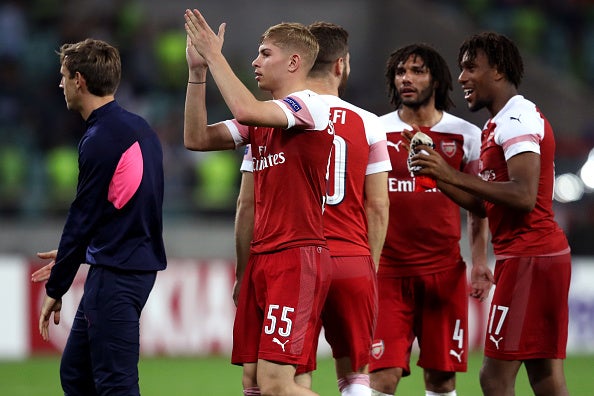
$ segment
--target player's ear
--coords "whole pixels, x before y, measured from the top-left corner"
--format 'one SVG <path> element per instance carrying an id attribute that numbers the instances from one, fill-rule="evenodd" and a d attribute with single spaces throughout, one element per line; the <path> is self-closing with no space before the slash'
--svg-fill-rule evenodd
<path id="1" fill-rule="evenodd" d="M 494 81 L 498 81 L 506 78 L 505 74 L 504 73 L 500 71 L 498 66 L 493 66 L 491 70 L 491 72 Z"/>
<path id="2" fill-rule="evenodd" d="M 86 81 L 84 77 L 79 71 L 76 71 L 74 75 L 75 81 L 78 88 L 81 88 L 82 86 L 86 86 Z"/>
<path id="3" fill-rule="evenodd" d="M 289 62 L 288 69 L 290 72 L 294 72 L 300 68 L 301 64 L 301 58 L 299 54 L 292 54 L 289 59 Z"/>
<path id="4" fill-rule="evenodd" d="M 345 68 L 344 66 L 345 62 L 344 58 L 340 57 L 334 63 L 333 67 L 333 71 L 334 75 L 339 76 L 340 76 L 345 72 Z"/>

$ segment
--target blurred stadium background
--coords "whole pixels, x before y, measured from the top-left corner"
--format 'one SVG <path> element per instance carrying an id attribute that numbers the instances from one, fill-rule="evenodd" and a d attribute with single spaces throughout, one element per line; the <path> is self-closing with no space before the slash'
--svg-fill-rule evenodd
<path id="1" fill-rule="evenodd" d="M 265 0 L 248 3 L 237 0 L 195 2 L 176 0 L 163 1 L 151 0 L 3 0 L 0 11 L 0 214 L 5 225 L 1 230 L 0 251 L 27 254 L 38 247 L 48 231 L 56 239 L 76 184 L 76 146 L 85 126 L 78 114 L 66 110 L 59 84 L 58 59 L 54 52 L 62 42 L 74 42 L 90 36 L 105 39 L 121 49 L 124 71 L 117 98 L 122 104 L 146 117 L 160 134 L 165 150 L 165 167 L 167 178 L 165 209 L 167 221 L 197 230 L 208 220 L 230 225 L 239 179 L 237 169 L 241 152 L 193 153 L 184 149 L 182 139 L 183 107 L 187 71 L 184 50 L 183 12 L 186 7 L 200 7 L 215 30 L 221 22 L 228 22 L 224 52 L 241 78 L 259 95 L 253 76 L 251 62 L 255 58 L 259 36 L 268 26 L 281 21 L 310 22 L 323 19 L 340 23 L 350 31 L 352 71 L 346 99 L 379 114 L 390 111 L 383 77 L 385 60 L 393 49 L 414 41 L 423 41 L 434 45 L 449 62 L 454 79 L 459 74 L 456 59 L 458 46 L 467 35 L 481 30 L 492 29 L 510 35 L 520 46 L 526 62 L 526 77 L 520 91 L 539 105 L 555 127 L 557 142 L 557 174 L 560 178 L 556 199 L 557 217 L 567 232 L 575 255 L 593 255 L 594 181 L 591 150 L 594 144 L 594 4 L 588 0 L 531 1 L 527 0 L 380 0 L 302 1 L 288 4 Z M 213 84 L 208 84 L 209 118 L 214 122 L 230 115 Z M 470 113 L 463 102 L 460 88 L 456 83 L 453 94 L 457 107 L 452 111 L 482 127 L 487 117 L 486 112 Z M 171 256 L 203 256 L 213 244 L 175 244 L 168 247 Z M 33 245 L 22 243 L 21 229 Z M 177 235 L 175 227 L 167 227 L 167 235 Z"/>
<path id="2" fill-rule="evenodd" d="M 233 282 L 233 218 L 239 179 L 238 170 L 242 152 L 192 153 L 183 148 L 183 112 L 187 75 L 183 13 L 186 8 L 199 7 L 215 31 L 221 22 L 227 22 L 224 52 L 239 77 L 262 99 L 253 78 L 251 62 L 256 55 L 259 36 L 268 26 L 283 21 L 313 22 L 320 19 L 342 24 L 350 33 L 352 71 L 345 99 L 380 115 L 390 111 L 384 80 L 384 62 L 392 50 L 409 43 L 421 41 L 434 45 L 448 61 L 455 80 L 459 72 L 456 62 L 459 43 L 470 34 L 484 30 L 497 30 L 518 42 L 525 60 L 526 76 L 519 92 L 540 106 L 556 132 L 557 146 L 555 208 L 558 222 L 565 228 L 576 260 L 571 302 L 570 352 L 594 353 L 594 260 L 594 3 L 590 0 L 303 0 L 296 2 L 226 0 L 197 2 L 174 0 L 2 0 L 0 12 L 0 298 L 17 303 L 9 309 L 7 324 L 0 331 L 0 361 L 59 351 L 66 328 L 55 331 L 55 344 L 43 345 L 35 334 L 40 288 L 28 283 L 29 274 L 40 265 L 33 254 L 56 247 L 66 212 L 75 190 L 77 173 L 76 148 L 85 126 L 79 115 L 66 110 L 59 84 L 59 64 L 55 52 L 61 44 L 91 37 L 104 39 L 121 49 L 124 76 L 116 97 L 122 105 L 145 116 L 161 136 L 165 154 L 166 189 L 164 233 L 171 265 L 160 280 L 143 323 L 145 355 L 194 355 L 228 354 L 233 310 L 230 293 Z M 214 122 L 231 116 L 210 78 L 207 87 L 209 119 Z M 482 126 L 488 116 L 486 112 L 469 113 L 463 101 L 461 89 L 454 83 L 455 114 Z M 474 347 L 480 347 L 484 308 L 475 307 Z M 76 286 L 69 295 L 74 304 L 81 289 Z"/>

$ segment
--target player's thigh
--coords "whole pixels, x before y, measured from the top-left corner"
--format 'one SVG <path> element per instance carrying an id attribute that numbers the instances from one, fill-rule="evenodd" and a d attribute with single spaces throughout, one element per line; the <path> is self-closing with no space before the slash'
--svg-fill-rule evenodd
<path id="1" fill-rule="evenodd" d="M 373 261 L 370 256 L 353 256 L 349 257 L 333 257 L 333 278 L 322 314 L 322 319 L 326 338 L 332 348 L 334 358 L 350 357 L 356 370 L 367 364 L 369 357 L 369 351 L 376 321 L 377 307 L 377 295 L 376 280 Z"/>
<path id="2" fill-rule="evenodd" d="M 377 322 L 373 338 L 370 363 L 370 371 L 395 367 L 403 368 L 407 376 L 410 372 L 409 364 L 412 347 L 415 337 L 414 327 L 415 307 L 415 302 L 413 294 L 413 277 L 394 278 L 378 276 L 378 307 Z"/>
<path id="3" fill-rule="evenodd" d="M 60 365 L 60 376 L 61 384 L 65 394 L 76 394 L 95 395 L 96 393 L 92 370 L 88 331 L 88 323 L 82 310 L 84 294 L 75 315 L 70 333 L 63 352 Z"/>
<path id="4" fill-rule="evenodd" d="M 485 354 L 490 357 L 506 360 L 551 359 L 561 359 L 565 357 L 568 332 L 568 297 L 571 272 L 571 263 L 569 254 L 546 257 L 518 257 L 498 261 L 495 270 L 497 284 L 490 308 L 485 343 Z"/>
<path id="5" fill-rule="evenodd" d="M 418 321 L 420 329 L 417 334 L 420 350 L 419 365 L 424 368 L 450 372 L 466 371 L 468 350 L 468 289 L 465 265 L 461 264 L 441 272 L 420 277 L 423 285 L 418 285 L 418 292 L 417 297 L 421 302 L 416 306 L 420 311 Z"/>
<path id="6" fill-rule="evenodd" d="M 85 314 L 88 320 L 88 331 L 93 373 L 99 394 L 138 394 L 139 333 L 139 327 L 140 315 L 154 284 L 156 276 L 155 272 L 146 272 L 130 273 L 108 268 L 98 268 L 93 271 L 93 276 L 98 276 L 99 280 L 97 284 L 96 293 L 89 293 L 85 302 Z"/>
<path id="7" fill-rule="evenodd" d="M 254 267 L 254 278 L 256 283 L 266 285 L 262 290 L 256 290 L 258 303 L 263 313 L 263 323 L 258 355 L 259 359 L 300 365 L 306 364 L 316 335 L 322 308 L 330 283 L 330 258 L 328 250 L 317 246 L 297 247 L 272 254 L 260 255 L 258 263 Z"/>
<path id="8" fill-rule="evenodd" d="M 262 325 L 263 317 L 262 309 L 258 304 L 256 293 L 256 287 L 264 287 L 264 285 L 256 285 L 252 278 L 252 274 L 255 258 L 258 256 L 251 256 L 245 270 L 238 301 L 238 305 L 235 314 L 233 329 L 233 344 L 231 360 L 233 364 L 256 363 L 258 354 L 258 348 Z M 255 381 L 255 370 L 254 372 L 254 383 Z"/>

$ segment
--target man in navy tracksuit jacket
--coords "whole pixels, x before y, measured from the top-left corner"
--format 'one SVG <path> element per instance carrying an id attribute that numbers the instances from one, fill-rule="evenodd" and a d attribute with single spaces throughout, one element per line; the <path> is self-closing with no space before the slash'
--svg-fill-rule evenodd
<path id="1" fill-rule="evenodd" d="M 138 395 L 139 325 L 140 315 L 156 279 L 156 273 L 167 266 L 162 234 L 162 204 L 164 187 L 161 144 L 157 136 L 145 120 L 119 106 L 114 97 L 121 75 L 120 57 L 117 49 L 102 41 L 88 39 L 74 44 L 64 44 L 59 51 L 62 77 L 60 84 L 69 109 L 78 111 L 86 122 L 87 129 L 79 144 L 79 176 L 76 196 L 70 208 L 57 251 L 38 253 L 39 257 L 55 260 L 33 275 L 34 281 L 47 279 L 45 299 L 42 306 L 39 325 L 41 335 L 46 341 L 49 337 L 49 320 L 53 311 L 54 323 L 58 324 L 62 297 L 69 289 L 82 262 L 90 265 L 82 296 L 62 358 L 60 372 L 62 387 L 66 395 Z"/>

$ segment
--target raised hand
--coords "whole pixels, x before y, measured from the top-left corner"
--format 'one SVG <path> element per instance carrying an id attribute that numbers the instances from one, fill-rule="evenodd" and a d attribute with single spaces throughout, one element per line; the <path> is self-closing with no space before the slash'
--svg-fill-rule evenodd
<path id="1" fill-rule="evenodd" d="M 222 48 L 224 41 L 224 36 L 226 24 L 222 23 L 219 27 L 217 34 L 211 29 L 202 15 L 196 8 L 192 11 L 188 9 L 185 13 L 185 29 L 191 44 L 200 55 L 207 61 L 214 55 L 222 52 Z"/>
<path id="2" fill-rule="evenodd" d="M 186 45 L 186 58 L 188 65 L 189 69 L 192 70 L 196 68 L 207 68 L 208 66 L 205 60 L 197 51 L 192 44 L 192 42 L 189 36 L 187 36 Z"/>

